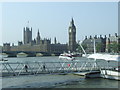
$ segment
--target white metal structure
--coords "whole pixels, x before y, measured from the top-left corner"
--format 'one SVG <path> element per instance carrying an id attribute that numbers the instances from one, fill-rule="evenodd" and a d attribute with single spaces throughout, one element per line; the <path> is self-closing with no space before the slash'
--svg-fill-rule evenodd
<path id="1" fill-rule="evenodd" d="M 21 62 L 0 62 L 0 68 L 1 66 L 0 71 L 1 71 L 0 73 L 3 73 L 0 75 L 4 76 L 8 76 L 13 75 L 17 76 L 22 75 L 27 75 L 34 74 L 32 75 L 41 74 L 50 73 L 48 74 L 57 73 L 59 74 L 64 73 L 75 73 L 77 72 L 82 73 L 87 71 L 87 72 L 89 71 L 90 73 L 92 67 L 92 70 L 98 70 L 98 68 L 94 67 L 93 69 L 92 65 L 93 61 L 87 62 L 87 65 L 86 62 L 80 62 L 82 63 L 78 62 L 70 61 L 68 62 L 23 62 L 25 63 Z"/>
<path id="2" fill-rule="evenodd" d="M 120 61 L 120 56 L 118 55 L 114 55 L 106 54 L 94 53 L 96 54 L 92 54 L 87 57 L 88 58 L 97 59 L 101 59 L 111 61 L 112 60 L 116 61 Z"/>

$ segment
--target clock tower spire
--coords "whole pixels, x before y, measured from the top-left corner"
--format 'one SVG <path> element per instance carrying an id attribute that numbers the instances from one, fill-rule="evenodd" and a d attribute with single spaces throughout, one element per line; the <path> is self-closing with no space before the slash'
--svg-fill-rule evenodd
<path id="1" fill-rule="evenodd" d="M 68 48 L 69 46 L 69 51 L 74 52 L 76 51 L 76 26 L 75 28 L 73 17 L 70 23 L 70 25 L 68 29 L 69 37 L 69 43 Z"/>

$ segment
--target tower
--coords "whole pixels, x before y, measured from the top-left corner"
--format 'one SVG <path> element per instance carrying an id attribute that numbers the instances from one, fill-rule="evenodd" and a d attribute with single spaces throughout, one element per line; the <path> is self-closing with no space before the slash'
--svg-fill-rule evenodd
<path id="1" fill-rule="evenodd" d="M 23 38 L 24 44 L 30 44 L 28 43 L 32 42 L 32 28 L 31 26 L 31 31 L 28 25 L 25 29 L 25 26 L 23 32 L 24 37 Z M 28 21 L 28 23 L 29 23 L 29 22 Z"/>
<path id="2" fill-rule="evenodd" d="M 54 44 L 57 44 L 57 41 L 55 36 L 54 40 Z"/>
<path id="3" fill-rule="evenodd" d="M 36 40 L 36 44 L 40 44 L 40 37 L 39 28 L 38 31 Z"/>
<path id="4" fill-rule="evenodd" d="M 70 25 L 68 29 L 69 37 L 69 45 L 68 48 L 69 46 L 69 51 L 73 52 L 76 51 L 76 26 L 75 28 L 73 17 L 70 23 Z"/>

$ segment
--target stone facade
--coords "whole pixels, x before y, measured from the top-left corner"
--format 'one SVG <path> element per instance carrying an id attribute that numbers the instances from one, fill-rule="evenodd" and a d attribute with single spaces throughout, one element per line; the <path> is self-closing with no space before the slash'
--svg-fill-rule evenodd
<path id="1" fill-rule="evenodd" d="M 37 36 L 37 37 L 32 40 L 32 27 L 31 29 L 28 27 L 24 27 L 23 32 L 24 30 L 23 37 L 24 35 L 23 39 L 23 43 L 22 41 L 18 41 L 18 45 L 16 46 L 12 45 L 11 47 L 10 43 L 4 43 L 3 46 L 3 51 L 19 51 L 23 52 L 21 51 L 37 52 L 41 52 L 54 53 L 63 53 L 64 51 L 68 51 L 68 46 L 67 44 L 63 44 L 57 43 L 57 40 L 55 36 L 54 42 L 52 45 L 51 40 L 52 39 L 48 39 L 46 38 L 42 39 L 40 36 L 39 30 L 38 29 Z"/>
<path id="2" fill-rule="evenodd" d="M 23 39 L 24 43 L 24 44 L 28 44 L 29 43 L 32 41 L 32 28 L 31 26 L 31 31 L 29 27 L 25 27 L 27 28 L 24 27 L 24 32 L 23 34 L 24 38 L 23 36 L 24 41 Z"/>
<path id="3" fill-rule="evenodd" d="M 88 39 L 87 36 L 85 38 L 82 43 L 83 46 L 85 46 L 85 51 L 88 53 L 93 53 L 94 51 L 94 39 L 95 41 L 96 49 L 99 48 L 99 51 L 96 52 L 109 52 L 108 48 L 109 44 L 116 43 L 118 44 L 120 41 L 120 39 L 118 35 L 117 34 L 116 32 L 114 36 L 111 36 L 109 33 L 109 37 L 106 37 L 106 34 L 103 38 L 100 34 L 100 38 L 99 36 L 98 38 L 96 34 L 95 37 L 90 36 Z"/>
<path id="4" fill-rule="evenodd" d="M 47 39 L 47 38 L 42 39 L 40 35 L 39 28 L 38 30 L 36 38 L 32 39 L 32 26 L 31 28 L 27 27 L 24 27 L 23 30 L 23 41 L 18 41 L 18 45 L 16 47 L 14 44 L 10 45 L 10 43 L 3 43 L 3 45 L 2 50 L 5 51 L 22 51 L 20 52 L 24 51 L 35 52 L 39 52 L 56 53 L 61 53 L 69 51 L 74 52 L 75 52 L 77 47 L 76 40 L 76 26 L 75 28 L 73 17 L 72 20 L 71 20 L 69 28 L 68 27 L 69 40 L 68 44 L 62 44 L 58 43 L 56 37 L 54 39 L 54 43 L 51 43 L 51 39 Z M 109 37 L 106 37 L 106 34 L 103 38 L 101 34 L 98 38 L 96 34 L 93 38 L 91 35 L 88 39 L 87 35 L 82 43 L 83 46 L 86 46 L 85 51 L 88 53 L 93 53 L 94 49 L 94 39 L 95 41 L 96 48 L 99 48 L 98 52 L 106 52 L 110 51 L 108 49 L 109 44 L 111 44 L 115 42 L 119 43 L 120 45 L 120 36 L 117 35 L 117 33 L 115 33 L 115 36 L 111 36 L 109 33 Z"/>
<path id="5" fill-rule="evenodd" d="M 51 52 L 54 53 L 61 53 L 69 51 L 68 50 L 68 45 L 66 44 L 61 44 L 57 43 L 59 44 L 51 44 Z"/>
<path id="6" fill-rule="evenodd" d="M 36 45 L 30 46 L 32 45 L 27 45 L 15 46 L 11 46 L 11 51 L 26 51 L 39 52 L 49 52 L 49 50 L 46 45 L 42 45 L 38 44 L 40 45 Z"/>
<path id="7" fill-rule="evenodd" d="M 3 43 L 3 51 L 10 51 L 11 49 L 10 43 Z"/>
<path id="8" fill-rule="evenodd" d="M 107 36 L 106 43 L 106 51 L 109 52 L 109 45 L 112 44 L 117 43 L 115 44 L 120 44 L 120 36 L 116 35 L 118 34 L 116 32 L 114 36 L 110 36 L 112 35 L 110 33 L 108 38 Z"/>
<path id="9" fill-rule="evenodd" d="M 83 40 L 82 46 L 83 45 L 86 46 L 86 50 L 84 50 L 88 53 L 93 53 L 94 51 L 94 39 L 95 41 L 96 48 L 99 44 L 100 45 L 100 49 L 99 52 L 105 52 L 106 44 L 106 36 L 103 38 L 100 34 L 100 37 L 95 36 L 95 37 L 90 36 L 88 39 L 86 35 L 84 42 Z"/>

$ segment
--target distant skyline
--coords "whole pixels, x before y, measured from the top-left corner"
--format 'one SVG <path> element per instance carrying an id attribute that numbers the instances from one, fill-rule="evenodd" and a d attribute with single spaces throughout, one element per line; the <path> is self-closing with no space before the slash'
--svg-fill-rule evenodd
<path id="1" fill-rule="evenodd" d="M 73 18 L 75 23 L 77 35 L 77 42 L 78 40 L 82 40 L 86 37 L 85 36 L 103 35 L 104 38 L 104 35 L 112 34 L 113 35 L 116 33 L 118 33 L 118 3 L 116 2 L 17 2 L 15 3 L 11 2 L 7 2 L 5 3 L 0 4 L 0 6 L 2 5 L 1 9 L 0 7 L 0 13 L 2 7 L 2 26 L 1 25 L 0 28 L 2 27 L 2 38 L 2 42 L 0 42 L 0 45 L 2 45 L 2 43 L 10 42 L 11 43 L 15 43 L 16 46 L 17 44 L 17 42 L 22 40 L 23 42 L 23 28 L 27 26 L 27 22 L 29 21 L 29 27 L 32 27 L 33 31 L 33 39 L 36 38 L 38 30 L 38 28 L 41 36 L 41 38 L 51 38 L 53 43 L 54 37 L 58 38 L 57 39 L 57 41 L 59 41 L 61 43 L 67 43 L 68 41 L 68 29 L 72 16 Z"/>

